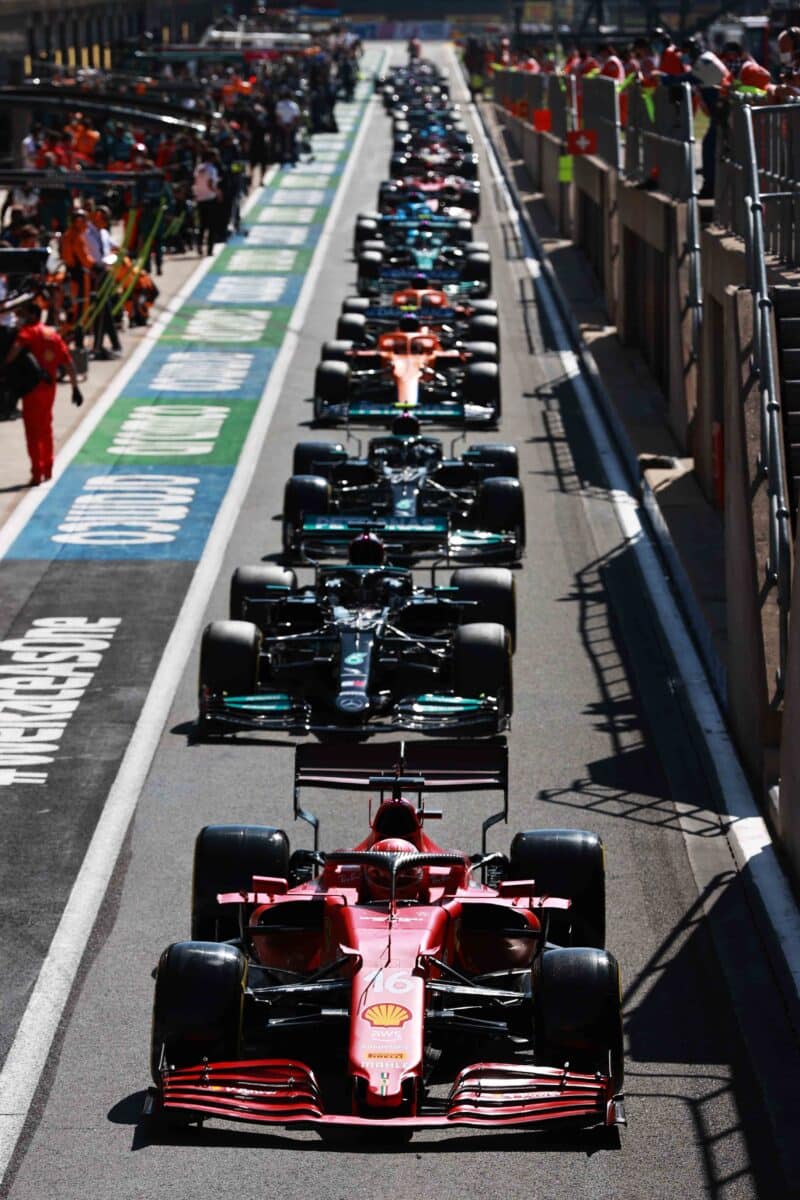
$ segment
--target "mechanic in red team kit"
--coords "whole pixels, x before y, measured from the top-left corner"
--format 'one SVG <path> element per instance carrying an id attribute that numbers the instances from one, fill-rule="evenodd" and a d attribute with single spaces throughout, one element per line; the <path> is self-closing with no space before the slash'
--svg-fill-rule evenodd
<path id="1" fill-rule="evenodd" d="M 41 374 L 39 381 L 22 398 L 23 417 L 27 447 L 31 462 L 31 487 L 51 478 L 53 463 L 53 429 L 52 416 L 56 390 L 56 380 L 58 369 L 63 366 L 72 384 L 72 401 L 77 407 L 83 403 L 83 396 L 77 384 L 77 378 L 70 351 L 56 330 L 42 324 L 40 307 L 32 302 L 23 311 L 23 322 L 15 341 L 5 360 L 5 365 L 11 363 L 22 353 L 29 352 L 38 366 Z"/>

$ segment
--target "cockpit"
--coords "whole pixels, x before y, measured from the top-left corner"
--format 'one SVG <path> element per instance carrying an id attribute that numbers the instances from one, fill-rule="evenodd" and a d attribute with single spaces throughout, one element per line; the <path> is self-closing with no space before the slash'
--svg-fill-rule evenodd
<path id="1" fill-rule="evenodd" d="M 442 444 L 437 438 L 419 437 L 386 436 L 371 439 L 369 444 L 368 459 L 370 466 L 379 470 L 383 468 L 398 469 L 409 467 L 433 469 L 442 460 Z"/>

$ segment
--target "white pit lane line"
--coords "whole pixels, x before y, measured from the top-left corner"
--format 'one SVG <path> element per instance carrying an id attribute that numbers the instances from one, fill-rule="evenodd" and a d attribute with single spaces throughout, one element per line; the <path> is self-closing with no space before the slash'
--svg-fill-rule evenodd
<path id="1" fill-rule="evenodd" d="M 88 848 L 0 1076 L 0 1185 L 16 1148 L 87 945 L 172 704 L 175 687 L 196 644 L 209 593 L 217 577 L 242 504 L 254 476 L 262 446 L 270 426 L 341 207 L 367 131 L 381 105 L 369 95 L 362 120 L 277 357 L 271 371 L 237 465 L 154 678 L 135 729 Z M 214 260 L 210 257 L 191 276 L 100 403 L 60 453 L 54 479 L 82 445 L 181 302 Z M 13 538 L 0 533 L 0 558 L 41 500 L 37 494 L 33 505 L 21 504 L 12 516 Z"/>
<path id="2" fill-rule="evenodd" d="M 476 114 L 475 123 L 494 182 L 519 241 L 526 270 L 537 285 L 536 296 L 546 312 L 566 378 L 570 380 L 607 480 L 610 502 L 626 543 L 633 551 L 664 636 L 677 663 L 687 699 L 699 729 L 703 733 L 724 811 L 722 816 L 730 850 L 740 870 L 748 869 L 773 929 L 796 995 L 800 999 L 800 911 L 779 861 L 767 825 L 760 814 L 707 677 L 670 589 L 665 586 L 665 569 L 643 522 L 640 501 L 630 492 L 624 470 L 558 310 L 557 303 L 523 220 L 518 212 L 480 116 Z M 681 819 L 681 826 L 692 871 L 698 879 L 690 828 Z M 589 498 L 583 497 L 589 523 L 595 525 Z M 461 80 L 460 67 L 453 53 L 453 79 Z"/>

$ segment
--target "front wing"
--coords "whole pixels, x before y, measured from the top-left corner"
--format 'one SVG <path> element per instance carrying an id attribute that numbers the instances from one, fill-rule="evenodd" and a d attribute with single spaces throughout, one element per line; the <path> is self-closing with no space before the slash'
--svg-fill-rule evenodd
<path id="1" fill-rule="evenodd" d="M 460 1071 L 445 1101 L 427 1105 L 419 1115 L 375 1118 L 325 1112 L 323 1096 L 312 1069 L 298 1061 L 289 1059 L 255 1060 L 216 1063 L 178 1069 L 164 1069 L 155 1101 L 163 1114 L 189 1114 L 262 1124 L 320 1127 L 327 1125 L 418 1129 L 460 1126 L 544 1128 L 556 1123 L 567 1123 L 585 1129 L 626 1124 L 622 1099 L 613 1096 L 608 1076 L 583 1074 L 564 1069 L 478 1062 Z"/>
<path id="2" fill-rule="evenodd" d="M 333 715 L 327 719 L 316 718 L 310 705 L 285 693 L 264 691 L 248 695 L 201 695 L 198 733 L 234 733 L 240 731 L 285 731 L 297 735 L 312 733 L 335 733 L 364 734 L 407 731 L 436 736 L 461 735 L 490 736 L 508 729 L 508 718 L 504 717 L 495 698 L 460 697 L 447 693 L 428 693 L 398 700 L 387 713 L 373 715 L 368 712 L 362 719 L 337 720 Z"/>
<path id="3" fill-rule="evenodd" d="M 499 417 L 496 405 L 466 403 L 459 400 L 444 400 L 428 399 L 423 396 L 412 406 L 393 399 L 384 401 L 363 399 L 346 400 L 338 403 L 315 402 L 315 420 L 322 424 L 388 425 L 402 413 L 410 413 L 425 425 L 495 426 Z"/>
<path id="4" fill-rule="evenodd" d="M 515 534 L 468 529 L 452 529 L 447 516 L 382 516 L 338 514 L 306 517 L 296 531 L 294 549 L 299 558 L 347 557 L 350 541 L 367 527 L 379 536 L 384 543 L 388 556 L 407 559 L 438 558 L 448 561 L 513 562 L 520 558 L 520 548 Z"/>

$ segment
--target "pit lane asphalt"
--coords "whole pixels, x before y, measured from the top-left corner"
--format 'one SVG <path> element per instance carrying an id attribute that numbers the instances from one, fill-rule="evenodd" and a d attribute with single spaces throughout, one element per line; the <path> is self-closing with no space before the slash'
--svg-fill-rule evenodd
<path id="1" fill-rule="evenodd" d="M 346 1150 L 324 1145 L 316 1135 L 211 1123 L 202 1130 L 155 1142 L 140 1115 L 146 1086 L 152 966 L 166 943 L 187 936 L 192 841 L 207 821 L 262 821 L 286 826 L 295 845 L 310 844 L 305 827 L 291 825 L 292 742 L 278 736 L 270 746 L 256 738 L 223 745 L 190 745 L 195 706 L 196 655 L 178 685 L 172 712 L 13 1166 L 7 1194 L 15 1200 L 197 1196 L 376 1198 L 388 1195 L 447 1200 L 469 1194 L 493 1200 L 508 1197 L 790 1197 L 797 1187 L 776 1166 L 788 1146 L 774 1142 L 762 1113 L 760 1088 L 781 1088 L 781 1078 L 754 1076 L 743 1042 L 770 1027 L 787 1079 L 797 1078 L 797 1047 L 785 1034 L 781 1004 L 769 978 L 682 712 L 679 680 L 665 657 L 636 569 L 608 523 L 602 478 L 570 385 L 536 305 L 506 218 L 497 208 L 485 169 L 482 233 L 491 243 L 503 333 L 504 421 L 495 438 L 517 442 L 527 495 L 530 550 L 517 579 L 520 615 L 515 671 L 516 709 L 511 737 L 511 827 L 492 830 L 491 847 L 505 848 L 516 828 L 571 825 L 597 829 L 607 844 L 609 946 L 621 961 L 626 1015 L 628 1128 L 616 1150 L 552 1138 L 464 1131 L 419 1134 L 403 1152 L 377 1149 L 367 1139 Z M 259 466 L 207 610 L 208 619 L 224 615 L 232 568 L 278 550 L 282 491 L 293 446 L 310 416 L 309 395 L 321 340 L 332 336 L 341 299 L 352 290 L 354 272 L 349 253 L 354 213 L 371 207 L 389 155 L 388 121 L 375 103 L 366 138 Z M 704 909 L 719 928 L 732 930 L 756 995 L 750 1031 L 737 1022 Z M 366 828 L 366 801 L 339 796 L 319 801 L 323 847 L 351 844 Z M 475 850 L 487 798 L 448 799 L 436 839 Z M 674 802 L 692 816 L 694 835 L 705 849 L 714 884 L 698 896 Z M 120 676 L 108 684 L 115 695 L 125 689 Z"/>

